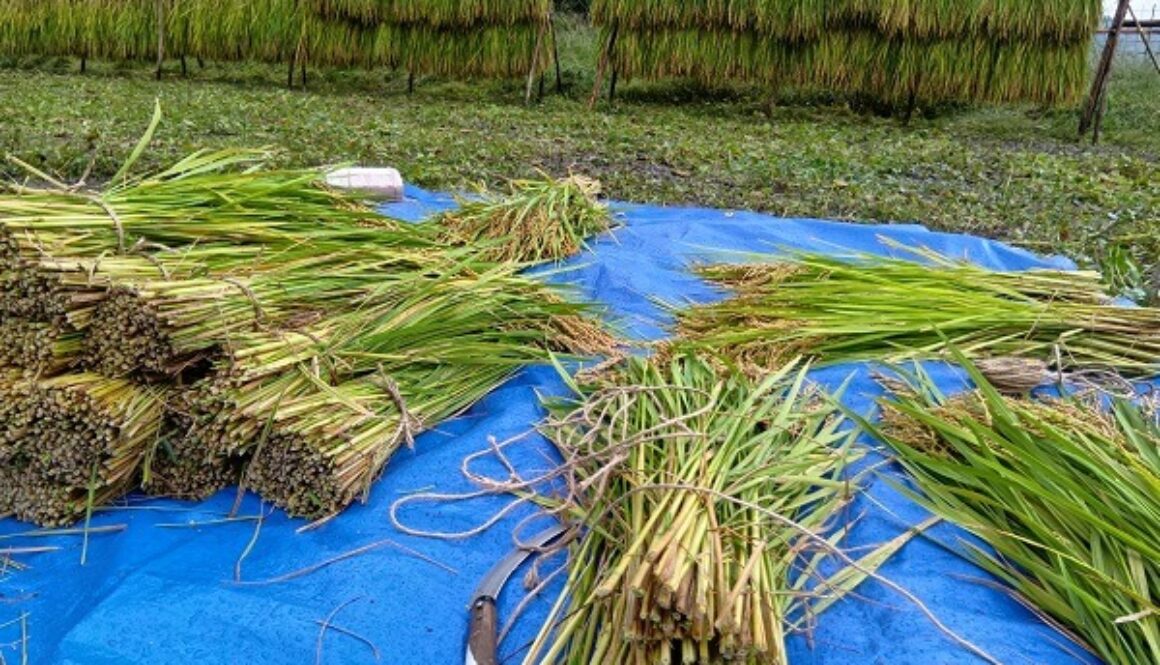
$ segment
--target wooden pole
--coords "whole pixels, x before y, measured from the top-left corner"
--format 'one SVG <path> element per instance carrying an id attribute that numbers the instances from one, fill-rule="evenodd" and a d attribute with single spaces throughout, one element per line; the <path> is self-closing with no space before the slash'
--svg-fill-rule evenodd
<path id="1" fill-rule="evenodd" d="M 157 18 L 158 39 L 157 56 L 157 61 L 155 77 L 159 82 L 162 79 L 163 67 L 165 53 L 164 32 L 165 19 L 164 4 L 164 0 L 159 0 L 155 3 Z"/>
<path id="2" fill-rule="evenodd" d="M 532 57 L 526 85 L 525 103 L 530 104 L 532 100 L 533 90 L 536 76 L 539 65 L 540 53 L 543 45 L 542 43 L 547 30 L 547 24 L 543 24 L 538 31 Z"/>
<path id="3" fill-rule="evenodd" d="M 556 80 L 556 94 L 562 94 L 562 75 L 556 29 L 555 28 L 554 16 L 552 16 L 549 23 L 550 37 L 552 43 Z"/>
<path id="4" fill-rule="evenodd" d="M 600 57 L 596 74 L 594 88 L 589 101 L 589 109 L 594 108 L 599 98 L 603 83 L 603 79 L 609 64 L 618 36 L 619 24 L 614 22 L 610 35 L 610 37 Z"/>
<path id="5" fill-rule="evenodd" d="M 1118 43 L 1119 34 L 1124 23 L 1129 7 L 1129 0 L 1119 0 L 1119 2 L 1101 59 L 1096 71 L 1091 90 L 1084 108 L 1079 128 L 1079 135 L 1082 137 L 1095 127 L 1093 134 L 1093 144 L 1098 142 L 1099 134 L 1098 130 L 1099 118 L 1102 114 L 1105 105 L 1107 85 Z"/>
<path id="6" fill-rule="evenodd" d="M 1151 47 L 1149 36 L 1144 30 L 1138 18 L 1135 14 L 1130 5 L 1128 10 L 1132 17 L 1132 20 L 1140 37 L 1144 44 L 1146 51 L 1158 73 L 1160 73 L 1160 63 L 1157 58 Z"/>

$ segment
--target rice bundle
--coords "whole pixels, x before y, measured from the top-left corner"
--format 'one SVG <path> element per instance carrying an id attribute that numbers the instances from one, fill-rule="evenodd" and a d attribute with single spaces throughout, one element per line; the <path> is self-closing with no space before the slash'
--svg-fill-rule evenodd
<path id="1" fill-rule="evenodd" d="M 1098 400 L 1075 397 L 1044 402 L 1002 397 L 972 368 L 978 391 L 950 398 L 940 393 L 926 377 L 918 377 L 911 390 L 883 403 L 885 422 L 874 432 L 893 448 L 922 491 L 919 497 L 931 510 L 980 537 L 993 551 L 967 545 L 964 553 L 1005 582 L 1029 604 L 1109 663 L 1160 662 L 1160 549 L 1156 538 L 1160 525 L 1157 497 L 1160 490 L 1160 432 L 1155 413 L 1127 401 L 1115 400 L 1109 407 Z"/>
<path id="2" fill-rule="evenodd" d="M 57 525 L 138 487 L 155 494 L 199 499 L 240 480 L 296 515 L 322 518 L 363 497 L 395 451 L 427 427 L 470 406 L 524 364 L 546 360 L 550 353 L 608 352 L 614 342 L 582 305 L 567 301 L 549 286 L 519 274 L 520 266 L 487 262 L 475 249 L 443 245 L 429 226 L 399 224 L 325 188 L 320 171 L 264 171 L 247 151 L 199 152 L 158 175 L 119 177 L 103 192 L 77 192 L 62 186 L 20 187 L 0 196 L 0 236 L 5 280 L 13 286 L 0 299 L 0 393 L 11 398 L 0 410 L 0 470 L 14 478 L 0 504 L 24 519 Z"/>
<path id="3" fill-rule="evenodd" d="M 915 0 L 594 0 L 592 8 L 593 21 L 604 28 L 605 57 L 614 71 L 626 78 L 690 77 L 711 84 L 730 79 L 866 96 L 896 105 L 953 101 L 1067 104 L 1081 96 L 1086 80 L 1090 42 L 1103 13 L 1099 0 L 1030 0 L 1026 2 Z"/>
<path id="4" fill-rule="evenodd" d="M 553 179 L 513 181 L 506 195 L 497 195 L 481 189 L 478 198 L 461 201 L 459 207 L 442 215 L 438 220 L 445 238 L 448 242 L 483 246 L 483 255 L 490 260 L 532 263 L 561 260 L 580 252 L 586 238 L 609 231 L 613 223 L 607 208 L 597 201 L 601 186 L 597 181 L 574 175 L 558 180 Z"/>
<path id="5" fill-rule="evenodd" d="M 11 433 L 5 465 L 15 476 L 11 494 L 12 512 L 20 519 L 48 526 L 68 524 L 84 515 L 87 509 L 107 502 L 131 489 L 139 464 L 156 438 L 160 425 L 164 396 L 159 390 L 137 387 L 127 382 L 89 374 L 68 374 L 26 385 L 13 391 L 13 404 L 5 415 Z"/>
<path id="6" fill-rule="evenodd" d="M 805 370 L 789 365 L 759 381 L 716 370 L 715 362 L 683 355 L 664 365 L 633 359 L 610 380 L 581 387 L 581 402 L 554 403 L 546 431 L 564 454 L 570 493 L 559 514 L 578 520 L 586 529 L 572 549 L 567 588 L 526 658 L 525 663 L 786 663 L 785 621 L 816 554 L 816 544 L 803 534 L 824 532 L 849 497 L 851 484 L 839 476 L 859 456 L 837 410 L 818 399 L 805 385 Z M 798 524 L 800 530 L 769 519 L 770 511 Z"/>
<path id="7" fill-rule="evenodd" d="M 674 341 L 675 348 L 712 348 L 750 368 L 774 368 L 801 354 L 824 363 L 941 357 L 951 344 L 969 357 L 1011 357 L 1041 360 L 1057 371 L 1095 367 L 1135 375 L 1154 375 L 1160 355 L 1160 309 L 1117 306 L 1106 294 L 1097 273 L 1038 270 L 1023 272 L 995 272 L 920 250 L 916 257 L 926 262 L 860 256 L 849 260 L 807 254 L 770 264 L 707 266 L 698 270 L 701 275 L 736 292 L 729 300 L 677 312 L 680 340 Z"/>
<path id="8" fill-rule="evenodd" d="M 82 343 L 82 335 L 57 324 L 33 322 L 25 319 L 4 316 L 0 321 L 0 366 L 21 370 L 27 378 L 49 377 L 75 366 L 79 359 Z"/>
<path id="9" fill-rule="evenodd" d="M 549 60 L 543 56 L 551 3 L 547 0 L 474 0 L 470 2 L 357 0 L 172 0 L 162 3 L 151 0 L 0 0 L 0 56 L 46 55 L 118 60 L 155 60 L 160 41 L 168 54 L 226 61 L 309 62 L 321 66 L 401 66 L 415 73 L 461 76 L 520 76 L 546 68 Z"/>
<path id="10" fill-rule="evenodd" d="M 164 420 L 158 439 L 143 464 L 141 488 L 148 494 L 191 500 L 203 500 L 241 480 L 246 457 L 219 454 L 210 446 L 221 436 L 219 432 L 225 427 L 224 402 L 207 386 L 216 379 L 208 378 L 197 385 L 173 391 L 165 407 Z"/>
<path id="11" fill-rule="evenodd" d="M 438 27 L 469 27 L 482 22 L 509 26 L 541 19 L 552 9 L 549 0 L 516 1 L 501 0 L 310 0 L 316 12 L 324 16 L 358 21 L 367 24 L 383 23 L 404 24 L 421 24 Z"/>

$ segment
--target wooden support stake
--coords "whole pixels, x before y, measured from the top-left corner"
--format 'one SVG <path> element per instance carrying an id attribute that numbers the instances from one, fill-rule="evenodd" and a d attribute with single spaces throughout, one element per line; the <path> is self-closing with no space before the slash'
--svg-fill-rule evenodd
<path id="1" fill-rule="evenodd" d="M 619 23 L 614 23 L 610 35 L 610 37 L 600 57 L 596 74 L 594 88 L 589 101 L 589 109 L 595 108 L 597 102 L 599 98 L 603 83 L 603 79 L 606 72 L 615 47 L 618 35 L 619 27 Z"/>
<path id="2" fill-rule="evenodd" d="M 1157 58 L 1151 47 L 1149 36 L 1144 30 L 1139 19 L 1135 14 L 1130 4 L 1128 10 L 1132 18 L 1132 21 L 1140 37 L 1144 44 L 1146 51 L 1158 73 L 1160 73 L 1160 62 Z"/>
<path id="3" fill-rule="evenodd" d="M 408 73 L 407 94 L 412 95 L 414 91 L 415 75 L 413 70 L 409 70 Z"/>
<path id="4" fill-rule="evenodd" d="M 1096 71 L 1091 90 L 1084 108 L 1079 128 L 1079 136 L 1084 137 L 1094 126 L 1093 137 L 1093 144 L 1098 143 L 1100 120 L 1105 106 L 1107 86 L 1118 42 L 1119 35 L 1125 20 L 1129 7 L 1129 0 L 1119 0 L 1119 2 L 1101 59 Z"/>
<path id="5" fill-rule="evenodd" d="M 616 93 L 619 75 L 619 70 L 614 66 L 612 73 L 609 91 L 609 103 L 614 102 Z"/>
<path id="6" fill-rule="evenodd" d="M 158 0 L 155 4 L 157 17 L 158 42 L 157 53 L 157 60 L 155 77 L 159 82 L 162 78 L 165 49 L 164 35 L 165 17 L 164 4 L 163 0 Z"/>
<path id="7" fill-rule="evenodd" d="M 556 80 L 556 94 L 562 94 L 562 76 L 561 65 L 559 55 L 559 49 L 555 25 L 554 16 L 551 16 L 549 26 L 550 36 L 552 43 Z"/>
<path id="8" fill-rule="evenodd" d="M 533 90 L 535 79 L 539 65 L 540 54 L 543 45 L 543 41 L 547 28 L 547 24 L 543 24 L 538 31 L 534 48 L 526 86 L 525 99 L 525 104 L 530 104 L 532 100 Z"/>

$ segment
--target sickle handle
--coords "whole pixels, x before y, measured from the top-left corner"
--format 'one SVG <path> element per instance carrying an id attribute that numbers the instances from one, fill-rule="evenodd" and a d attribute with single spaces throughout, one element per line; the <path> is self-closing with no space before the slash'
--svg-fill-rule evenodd
<path id="1" fill-rule="evenodd" d="M 497 647 L 498 615 L 495 600 L 489 597 L 483 597 L 476 600 L 472 605 L 471 612 L 470 630 L 468 644 L 468 656 L 467 663 L 477 665 L 497 665 Z"/>

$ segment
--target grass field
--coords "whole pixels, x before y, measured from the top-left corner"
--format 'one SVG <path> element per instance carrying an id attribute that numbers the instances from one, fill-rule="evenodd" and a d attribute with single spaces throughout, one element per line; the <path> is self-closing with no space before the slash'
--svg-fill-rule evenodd
<path id="1" fill-rule="evenodd" d="M 0 149 L 72 180 L 91 168 L 91 180 L 110 176 L 148 123 L 154 99 L 159 97 L 166 116 L 146 161 L 155 166 L 201 146 L 272 146 L 283 164 L 304 165 L 350 161 L 397 165 L 412 183 L 449 190 L 476 181 L 529 175 L 540 169 L 556 174 L 574 171 L 601 179 L 609 196 L 628 200 L 757 209 L 783 215 L 874 221 L 919 221 L 935 228 L 976 233 L 1103 266 L 1119 285 L 1156 293 L 1160 269 L 1160 75 L 1140 64 L 1122 66 L 1115 75 L 1103 145 L 1094 148 L 1075 140 L 1076 111 L 1021 108 L 943 109 L 916 117 L 909 123 L 852 111 L 846 103 L 816 98 L 782 99 L 772 106 L 759 91 L 740 89 L 703 90 L 681 83 L 625 85 L 617 104 L 586 109 L 596 42 L 590 31 L 571 22 L 561 41 L 567 89 L 529 108 L 522 103 L 522 83 L 467 83 L 420 81 L 415 95 L 407 96 L 405 75 L 382 72 L 312 72 L 308 91 L 287 91 L 282 67 L 212 64 L 182 80 L 171 63 L 172 75 L 158 84 L 144 65 L 92 64 L 83 76 L 74 60 L 0 62 Z M 0 168 L 9 176 L 18 172 L 7 163 Z"/>

